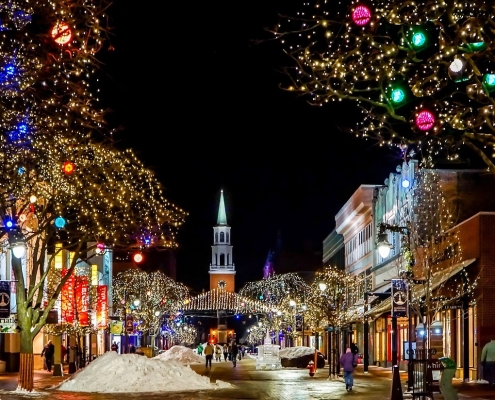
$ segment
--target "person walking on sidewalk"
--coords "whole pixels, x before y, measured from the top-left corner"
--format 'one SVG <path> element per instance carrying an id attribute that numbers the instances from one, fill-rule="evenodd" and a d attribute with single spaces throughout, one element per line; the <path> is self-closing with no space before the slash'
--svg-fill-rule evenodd
<path id="1" fill-rule="evenodd" d="M 41 354 L 42 358 L 44 355 L 45 365 L 45 369 L 49 372 L 51 372 L 52 365 L 53 361 L 54 351 L 54 346 L 51 340 L 49 340 L 42 350 Z"/>
<path id="2" fill-rule="evenodd" d="M 237 357 L 239 349 L 235 341 L 233 340 L 230 347 L 231 349 L 231 358 L 233 363 L 233 367 L 236 367 Z"/>
<path id="3" fill-rule="evenodd" d="M 212 360 L 214 352 L 214 349 L 212 345 L 208 342 L 206 345 L 206 347 L 204 349 L 204 353 L 206 360 L 206 367 L 207 369 L 209 365 L 210 369 L 212 365 Z"/>
<path id="4" fill-rule="evenodd" d="M 483 367 L 483 376 L 485 380 L 487 380 L 490 385 L 495 385 L 495 336 L 483 347 L 481 355 L 481 360 Z"/>
<path id="5" fill-rule="evenodd" d="M 226 343 L 223 345 L 223 349 L 224 361 L 227 361 L 228 355 L 228 347 Z"/>
<path id="6" fill-rule="evenodd" d="M 217 362 L 219 362 L 221 361 L 222 353 L 222 348 L 219 344 L 215 345 L 215 358 Z"/>
<path id="7" fill-rule="evenodd" d="M 357 355 L 353 354 L 351 348 L 347 348 L 345 353 L 341 355 L 340 360 L 340 364 L 342 365 L 344 372 L 344 380 L 346 384 L 346 390 L 351 391 L 354 383 L 353 378 L 354 369 L 357 365 Z"/>

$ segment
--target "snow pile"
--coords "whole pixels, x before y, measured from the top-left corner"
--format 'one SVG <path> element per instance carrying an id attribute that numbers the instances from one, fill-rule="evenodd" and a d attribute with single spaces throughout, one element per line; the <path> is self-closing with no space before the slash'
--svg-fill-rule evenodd
<path id="1" fill-rule="evenodd" d="M 202 356 L 200 356 L 191 349 L 183 346 L 176 345 L 172 347 L 168 350 L 161 354 L 157 355 L 154 359 L 169 361 L 177 361 L 186 364 L 192 364 L 201 363 L 201 364 L 205 363 L 205 358 Z"/>
<path id="2" fill-rule="evenodd" d="M 61 384 L 58 389 L 62 391 L 111 393 L 154 392 L 164 392 L 213 389 L 232 387 L 229 383 L 217 380 L 213 385 L 208 377 L 199 375 L 189 367 L 180 362 L 147 357 L 135 354 L 126 354 L 120 355 L 112 350 L 99 357 L 82 370 L 77 373 L 69 380 Z"/>
<path id="3" fill-rule="evenodd" d="M 280 358 L 288 359 L 292 359 L 297 358 L 308 355 L 314 355 L 315 351 L 315 349 L 311 347 L 301 346 L 295 346 L 297 347 L 292 347 L 281 349 L 279 353 Z"/>

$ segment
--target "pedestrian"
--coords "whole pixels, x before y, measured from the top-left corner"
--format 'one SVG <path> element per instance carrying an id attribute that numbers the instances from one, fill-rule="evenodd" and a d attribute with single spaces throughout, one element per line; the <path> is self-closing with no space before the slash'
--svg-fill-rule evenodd
<path id="1" fill-rule="evenodd" d="M 228 345 L 228 360 L 231 361 L 232 361 L 232 340 Z"/>
<path id="2" fill-rule="evenodd" d="M 223 345 L 223 349 L 224 361 L 227 361 L 228 355 L 228 347 L 226 343 Z"/>
<path id="3" fill-rule="evenodd" d="M 51 371 L 53 361 L 54 351 L 54 346 L 51 340 L 50 339 L 44 347 L 41 354 L 42 358 L 44 355 L 45 366 L 49 373 Z"/>
<path id="4" fill-rule="evenodd" d="M 129 348 L 129 353 L 134 354 L 136 353 L 136 349 L 134 345 L 132 343 Z"/>
<path id="5" fill-rule="evenodd" d="M 236 363 L 238 354 L 238 347 L 235 341 L 233 340 L 230 345 L 231 357 L 233 363 L 233 367 L 236 367 Z"/>
<path id="6" fill-rule="evenodd" d="M 340 358 L 340 364 L 342 365 L 344 372 L 344 380 L 346 384 L 346 390 L 351 392 L 353 384 L 353 376 L 354 370 L 357 365 L 357 355 L 353 354 L 350 347 L 346 349 L 346 353 L 342 354 Z"/>
<path id="7" fill-rule="evenodd" d="M 206 367 L 207 369 L 209 365 L 211 369 L 212 357 L 213 359 L 214 350 L 213 346 L 209 342 L 206 345 L 205 349 L 204 347 L 204 353 L 206 360 Z"/>
<path id="8" fill-rule="evenodd" d="M 118 344 L 114 341 L 111 347 L 111 350 L 117 352 L 118 352 Z"/>
<path id="9" fill-rule="evenodd" d="M 64 363 L 64 359 L 67 353 L 67 349 L 62 343 L 61 348 L 61 354 L 62 364 Z"/>
<path id="10" fill-rule="evenodd" d="M 241 345 L 241 350 L 242 358 L 244 358 L 246 349 L 244 345 L 242 347 Z"/>
<path id="11" fill-rule="evenodd" d="M 217 362 L 219 362 L 221 361 L 222 353 L 222 347 L 220 345 L 216 345 L 215 348 L 215 357 Z"/>
<path id="12" fill-rule="evenodd" d="M 203 352 L 203 347 L 201 343 L 200 343 L 197 348 L 197 354 L 201 356 Z"/>
<path id="13" fill-rule="evenodd" d="M 483 376 L 485 380 L 487 380 L 490 385 L 495 385 L 495 335 L 493 339 L 492 339 L 483 347 L 481 355 L 481 360 L 483 368 Z"/>

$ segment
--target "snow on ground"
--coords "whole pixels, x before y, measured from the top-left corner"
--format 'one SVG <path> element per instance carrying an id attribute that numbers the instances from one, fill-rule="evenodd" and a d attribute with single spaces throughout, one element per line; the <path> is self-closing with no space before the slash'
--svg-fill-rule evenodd
<path id="1" fill-rule="evenodd" d="M 172 347 L 168 350 L 163 353 L 158 355 L 153 359 L 176 361 L 186 364 L 192 364 L 205 363 L 205 357 L 199 355 L 191 349 L 183 346 L 176 345 Z"/>
<path id="2" fill-rule="evenodd" d="M 295 347 L 285 348 L 280 350 L 279 354 L 280 358 L 291 359 L 311 354 L 314 355 L 315 351 L 315 349 L 311 347 L 301 346 L 297 346 Z"/>
<path id="3" fill-rule="evenodd" d="M 199 375 L 188 366 L 179 361 L 171 360 L 163 360 L 157 357 L 153 358 L 135 354 L 124 354 L 120 355 L 113 351 L 110 351 L 97 358 L 82 370 L 73 375 L 71 379 L 61 384 L 57 389 L 62 391 L 111 393 L 120 392 L 132 393 L 143 392 L 163 392 L 196 390 L 215 389 L 231 387 L 230 383 L 216 380 L 216 383 L 210 383 L 209 377 Z"/>

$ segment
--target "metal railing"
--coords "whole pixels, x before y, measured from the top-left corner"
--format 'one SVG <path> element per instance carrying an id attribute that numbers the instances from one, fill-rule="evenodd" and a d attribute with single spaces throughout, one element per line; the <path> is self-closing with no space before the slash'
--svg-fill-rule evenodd
<path id="1" fill-rule="evenodd" d="M 443 364 L 438 360 L 431 357 L 436 353 L 435 349 L 420 349 L 415 352 L 416 358 L 410 360 L 409 368 L 411 368 L 410 375 L 413 382 L 408 382 L 408 386 L 412 389 L 412 395 L 413 399 L 419 399 L 423 400 L 430 399 L 434 399 L 434 393 L 440 393 L 439 378 L 439 373 L 443 368 Z"/>

